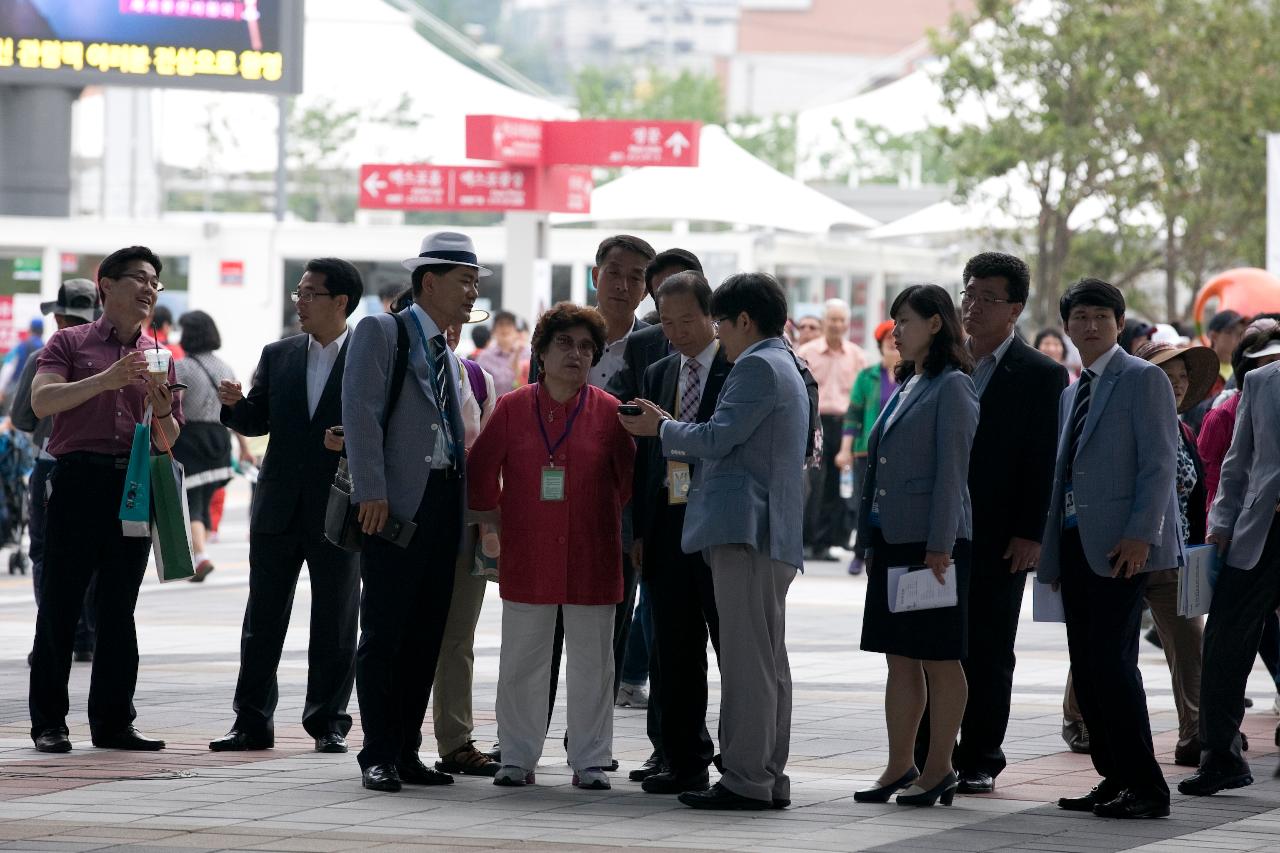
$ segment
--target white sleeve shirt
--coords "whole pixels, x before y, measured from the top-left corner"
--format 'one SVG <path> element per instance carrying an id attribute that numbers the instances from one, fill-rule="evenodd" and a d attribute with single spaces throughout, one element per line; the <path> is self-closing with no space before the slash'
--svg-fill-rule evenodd
<path id="1" fill-rule="evenodd" d="M 321 345 L 314 336 L 310 337 L 308 344 L 306 376 L 308 412 L 313 418 L 339 353 L 349 333 L 349 329 L 344 329 L 343 333 L 327 346 Z"/>

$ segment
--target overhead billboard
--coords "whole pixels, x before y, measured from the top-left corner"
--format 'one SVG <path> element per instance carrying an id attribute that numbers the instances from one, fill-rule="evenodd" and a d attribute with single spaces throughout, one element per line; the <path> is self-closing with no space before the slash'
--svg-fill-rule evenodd
<path id="1" fill-rule="evenodd" d="M 0 84 L 67 85 L 130 85 L 298 94 L 302 86 L 303 0 L 30 0 L 0 0 Z"/>

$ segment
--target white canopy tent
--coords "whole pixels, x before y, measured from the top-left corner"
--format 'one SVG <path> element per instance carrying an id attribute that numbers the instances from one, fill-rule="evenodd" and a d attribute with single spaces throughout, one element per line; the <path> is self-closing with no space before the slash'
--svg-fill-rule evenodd
<path id="1" fill-rule="evenodd" d="M 488 113 L 534 118 L 575 118 L 576 112 L 560 104 L 520 92 L 481 74 L 450 57 L 418 34 L 409 16 L 377 0 L 308 0 L 306 7 L 303 93 L 297 100 L 301 108 L 330 102 L 333 112 L 364 109 L 381 114 L 393 110 L 405 95 L 412 101 L 407 127 L 361 121 L 354 140 L 331 166 L 355 167 L 364 162 L 465 162 L 465 115 Z M 157 90 L 153 104 L 156 158 L 167 165 L 230 172 L 271 171 L 276 165 L 277 104 L 272 96 L 180 90 Z M 103 154 L 103 98 L 88 95 L 77 105 L 77 155 L 93 158 Z"/>
<path id="2" fill-rule="evenodd" d="M 593 191 L 590 214 L 558 214 L 551 217 L 554 224 L 585 222 L 703 221 L 820 235 L 837 226 L 865 229 L 877 227 L 879 222 L 775 170 L 733 142 L 722 127 L 708 125 L 701 128 L 699 166 L 690 168 L 662 167 L 640 167 Z"/>

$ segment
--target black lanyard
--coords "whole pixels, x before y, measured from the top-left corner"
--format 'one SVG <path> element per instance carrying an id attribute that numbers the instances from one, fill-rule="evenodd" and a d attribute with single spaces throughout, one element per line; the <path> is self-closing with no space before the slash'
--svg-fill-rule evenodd
<path id="1" fill-rule="evenodd" d="M 563 433 L 553 446 L 551 443 L 544 426 L 538 398 L 538 388 L 533 395 L 535 415 L 545 447 L 548 453 L 548 463 L 553 465 L 555 453 L 568 438 L 574 426 L 577 417 L 584 407 L 587 394 L 584 387 L 579 390 L 579 402 L 567 421 Z"/>

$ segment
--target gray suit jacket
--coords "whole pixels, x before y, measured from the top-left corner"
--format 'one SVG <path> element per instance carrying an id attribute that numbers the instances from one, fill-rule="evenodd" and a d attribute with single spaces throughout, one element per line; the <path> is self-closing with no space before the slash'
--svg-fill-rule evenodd
<path id="1" fill-rule="evenodd" d="M 704 423 L 664 422 L 661 432 L 662 454 L 677 461 L 691 457 L 702 461 L 694 470 L 681 547 L 690 554 L 718 545 L 746 544 L 774 560 L 798 567 L 802 567 L 803 468 L 808 426 L 806 389 L 790 352 L 780 338 L 770 338 L 745 357 L 740 357 L 728 374 L 710 420 Z"/>
<path id="2" fill-rule="evenodd" d="M 1250 571 L 1259 561 L 1280 502 L 1280 362 L 1252 370 L 1246 375 L 1244 393 L 1237 414 L 1233 439 L 1223 464 L 1218 490 L 1208 518 L 1208 532 L 1230 540 L 1225 562 L 1234 568 Z"/>
<path id="3" fill-rule="evenodd" d="M 409 320 L 410 353 L 403 389 L 384 436 L 382 426 L 394 362 L 397 337 L 396 319 L 390 314 L 369 315 L 357 325 L 348 342 L 342 390 L 342 408 L 346 450 L 353 483 L 352 503 L 388 499 L 391 516 L 404 520 L 413 520 L 422 501 L 431 469 L 436 435 L 441 426 L 441 414 L 434 399 L 426 356 L 419 333 Z M 457 466 L 464 471 L 465 456 L 461 448 L 464 434 L 458 390 L 457 361 L 449 359 L 451 423 L 458 445 Z M 465 515 L 465 487 L 460 492 L 460 519 Z M 399 313 L 407 317 L 411 308 Z"/>
<path id="4" fill-rule="evenodd" d="M 892 544 L 926 542 L 926 550 L 950 555 L 957 539 L 972 539 L 972 509 L 968 486 L 969 455 L 981 412 L 976 389 L 968 375 L 950 367 L 933 377 L 923 374 L 888 428 L 883 411 L 874 427 L 868 443 L 869 470 L 864 481 L 859 518 L 858 542 L 871 542 L 870 521 L 872 504 L 878 501 L 878 516 L 883 539 Z"/>
<path id="5" fill-rule="evenodd" d="M 1086 559 L 1095 574 L 1108 578 L 1113 570 L 1107 555 L 1123 538 L 1148 542 L 1153 547 L 1143 572 L 1178 568 L 1184 564 L 1183 536 L 1180 527 L 1175 478 L 1180 432 L 1171 384 L 1161 368 L 1119 350 L 1111 359 L 1102 375 L 1093 380 L 1089 410 L 1074 464 L 1072 478 L 1080 535 Z M 1079 387 L 1078 382 L 1064 391 L 1059 403 L 1059 439 L 1054 481 L 1037 576 L 1038 582 L 1049 583 L 1061 579 L 1061 545 L 1071 416 Z"/>

